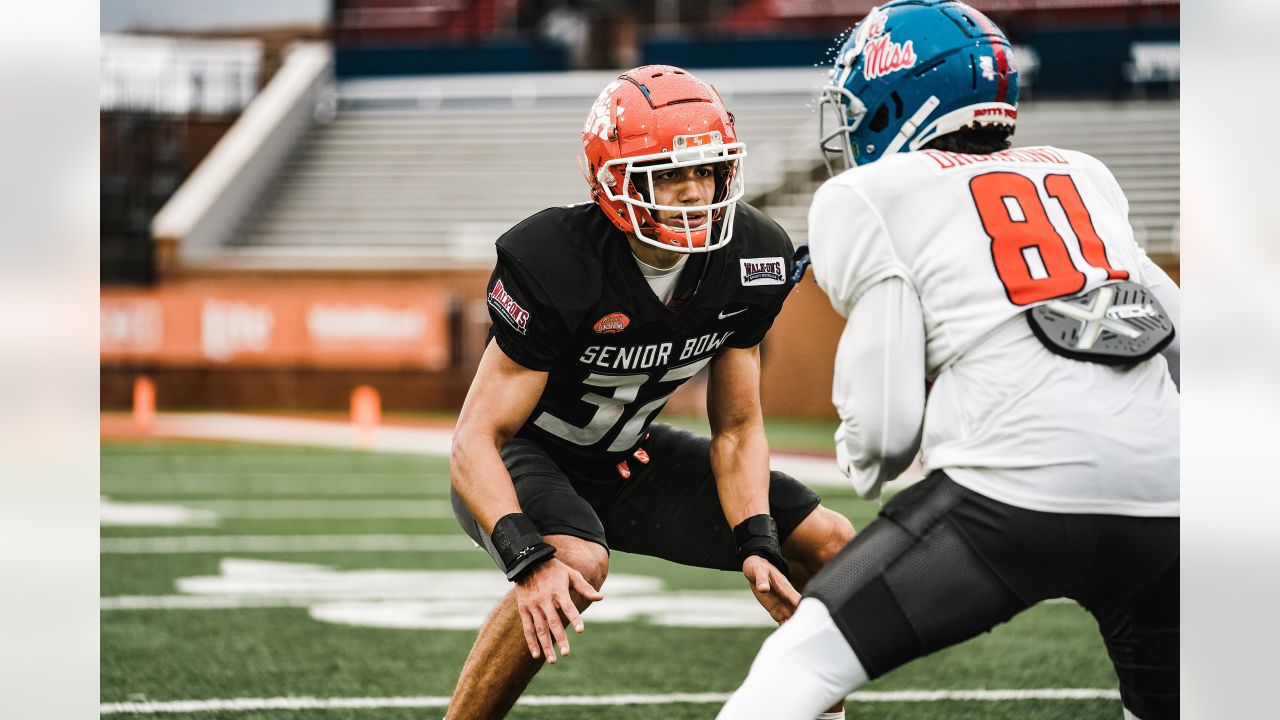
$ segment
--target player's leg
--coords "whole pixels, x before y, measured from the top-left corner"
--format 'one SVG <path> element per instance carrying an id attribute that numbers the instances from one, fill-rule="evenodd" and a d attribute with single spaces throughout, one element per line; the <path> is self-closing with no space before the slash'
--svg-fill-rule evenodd
<path id="1" fill-rule="evenodd" d="M 1061 593 L 1069 577 L 1062 569 L 1071 546 L 1061 543 L 1061 516 L 1019 510 L 967 491 L 939 472 L 889 501 L 878 519 L 866 527 L 810 584 L 803 601 L 805 622 L 788 621 L 764 644 L 746 680 L 718 717 L 738 719 L 807 720 L 813 710 L 904 663 L 982 633 L 1039 600 Z M 844 638 L 845 650 L 836 650 L 835 637 Z"/>
<path id="2" fill-rule="evenodd" d="M 632 477 L 628 486 L 602 515 L 612 548 L 659 557 L 683 564 L 727 570 L 740 570 L 735 541 L 723 513 L 710 464 L 709 439 L 657 423 L 652 429 L 644 447 L 648 461 Z M 820 505 L 820 499 L 811 489 L 786 474 L 775 471 L 770 474 L 769 502 L 771 515 L 777 523 L 784 556 L 789 563 L 791 581 L 798 590 L 852 539 L 854 531 L 847 518 Z M 843 718 L 842 702 L 824 705 L 831 712 L 817 717 Z"/>
<path id="3" fill-rule="evenodd" d="M 1179 717 L 1179 648 L 1180 632 L 1178 518 L 1132 518 L 1110 517 L 1099 548 L 1099 561 L 1091 570 L 1090 586 L 1077 597 L 1097 620 L 1118 678 L 1126 720 L 1171 720 Z"/>
<path id="4" fill-rule="evenodd" d="M 759 718 L 807 720 L 840 703 L 851 690 L 867 682 L 867 673 L 823 604 L 811 596 L 802 599 L 795 614 L 766 640 L 753 662 L 747 678 L 717 715 L 719 719 Z"/>
<path id="5" fill-rule="evenodd" d="M 791 569 L 791 581 L 798 591 L 803 592 L 809 580 L 831 561 L 855 536 L 853 525 L 846 517 L 820 504 L 801 521 L 782 543 L 783 554 Z M 771 496 L 774 487 L 779 488 L 780 494 L 788 494 L 792 492 L 788 485 L 795 480 L 782 473 L 775 473 L 771 486 Z"/>
<path id="6" fill-rule="evenodd" d="M 782 550 L 790 569 L 789 578 L 797 591 L 803 592 L 809 581 L 853 539 L 855 532 L 851 522 L 844 516 L 819 504 L 791 531 L 783 537 Z M 772 471 L 770 490 L 771 512 L 784 512 L 784 508 L 804 507 L 800 500 L 803 495 L 798 489 L 805 486 L 786 474 Z M 843 696 L 833 701 L 816 707 L 823 712 L 810 716 L 820 720 L 844 720 Z M 794 616 L 788 623 L 794 622 Z"/>
<path id="7" fill-rule="evenodd" d="M 589 504 L 575 493 L 567 478 L 535 444 L 516 439 L 503 448 L 503 458 L 513 478 L 522 509 L 534 522 L 546 541 L 557 548 L 556 558 L 577 570 L 597 589 L 603 584 L 608 570 L 608 556 L 603 527 Z M 463 666 L 446 715 L 449 720 L 504 718 L 544 662 L 543 658 L 530 657 L 513 591 L 509 592 L 487 617 Z M 496 550 L 455 492 L 453 497 L 455 514 L 466 533 L 484 547 L 497 562 Z M 571 590 L 574 601 L 580 611 L 590 603 Z"/>
<path id="8" fill-rule="evenodd" d="M 514 592 L 508 592 L 486 619 L 463 666 L 446 715 L 449 720 L 500 718 L 505 716 L 544 663 L 543 658 L 532 658 L 529 653 L 516 604 Z M 566 535 L 545 535 L 545 540 L 557 548 L 556 557 L 578 570 L 598 589 L 603 582 L 608 569 L 607 553 L 601 545 Z M 590 603 L 571 590 L 574 601 L 579 610 L 585 610 Z"/>

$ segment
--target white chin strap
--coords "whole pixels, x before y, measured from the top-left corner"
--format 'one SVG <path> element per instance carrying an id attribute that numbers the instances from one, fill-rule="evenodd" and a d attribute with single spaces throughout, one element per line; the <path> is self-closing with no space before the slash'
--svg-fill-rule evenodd
<path id="1" fill-rule="evenodd" d="M 893 139 L 886 147 L 881 156 L 885 156 L 897 153 L 914 136 L 921 125 L 940 104 L 940 100 L 935 96 L 930 96 L 912 116 L 905 121 Z M 917 149 L 914 145 L 911 149 Z"/>

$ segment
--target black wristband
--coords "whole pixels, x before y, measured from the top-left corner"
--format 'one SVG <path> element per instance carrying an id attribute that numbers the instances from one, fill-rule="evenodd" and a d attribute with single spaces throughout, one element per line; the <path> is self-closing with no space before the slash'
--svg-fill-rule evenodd
<path id="1" fill-rule="evenodd" d="M 498 520 L 491 535 L 491 539 L 500 558 L 507 579 L 514 582 L 523 578 L 537 565 L 552 558 L 555 553 L 555 547 L 544 541 L 533 522 L 524 513 L 511 513 Z"/>
<path id="2" fill-rule="evenodd" d="M 770 515 L 760 514 L 748 518 L 735 526 L 733 531 L 738 550 L 737 554 L 740 562 L 744 562 L 749 557 L 755 555 L 763 557 L 785 575 L 789 577 L 789 567 L 782 555 L 776 522 Z"/>

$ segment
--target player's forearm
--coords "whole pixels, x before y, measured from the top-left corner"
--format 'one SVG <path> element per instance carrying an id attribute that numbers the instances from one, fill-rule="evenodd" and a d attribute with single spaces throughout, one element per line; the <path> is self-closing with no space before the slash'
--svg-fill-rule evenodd
<path id="1" fill-rule="evenodd" d="M 711 463 L 723 511 L 731 527 L 754 515 L 769 513 L 768 493 L 769 485 L 769 457 L 767 440 L 762 422 L 735 429 L 718 432 L 713 435 L 711 443 Z"/>
<path id="2" fill-rule="evenodd" d="M 454 436 L 450 461 L 451 483 L 480 525 L 487 532 L 491 532 L 497 521 L 505 515 L 522 512 L 512 481 L 500 456 L 498 449 L 501 444 L 495 436 L 458 432 Z"/>

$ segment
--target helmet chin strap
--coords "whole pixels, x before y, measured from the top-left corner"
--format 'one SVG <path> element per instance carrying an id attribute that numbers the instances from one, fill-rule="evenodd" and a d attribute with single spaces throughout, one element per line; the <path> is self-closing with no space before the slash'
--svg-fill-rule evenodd
<path id="1" fill-rule="evenodd" d="M 707 245 L 710 235 L 712 221 L 708 220 L 704 227 L 697 229 L 690 229 L 686 227 L 683 231 L 679 231 L 655 219 L 654 233 L 658 242 L 677 251 L 687 251 L 696 250 Z M 668 239 L 677 241 L 679 244 L 668 242 Z"/>
<path id="2" fill-rule="evenodd" d="M 905 121 L 896 135 L 882 153 L 881 157 L 897 153 L 916 133 L 920 126 L 940 104 L 939 98 L 931 95 L 912 116 Z"/>

